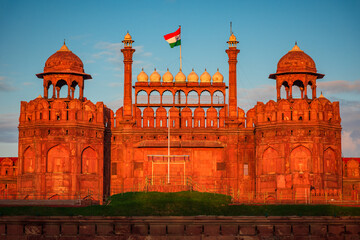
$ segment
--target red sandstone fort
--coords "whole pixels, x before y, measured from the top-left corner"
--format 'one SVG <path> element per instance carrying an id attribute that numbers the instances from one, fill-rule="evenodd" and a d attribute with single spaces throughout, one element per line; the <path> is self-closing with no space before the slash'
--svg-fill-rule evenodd
<path id="1" fill-rule="evenodd" d="M 274 80 L 277 100 L 265 103 L 259 102 L 246 113 L 238 106 L 236 69 L 238 52 L 236 37 L 231 34 L 226 51 L 229 65 L 228 86 L 224 85 L 224 76 L 218 71 L 212 76 L 206 71 L 199 76 L 193 71 L 186 77 L 181 70 L 174 76 L 168 70 L 162 77 L 156 70 L 149 76 L 142 70 L 134 83 L 132 77 L 133 49 L 131 36 L 127 33 L 123 41 L 124 69 L 124 105 L 114 112 L 101 102 L 95 104 L 84 97 L 85 80 L 93 78 L 84 69 L 81 59 L 64 45 L 46 61 L 43 73 L 38 73 L 37 77 L 43 79 L 43 94 L 29 102 L 21 102 L 19 129 L 18 158 L 0 158 L 0 198 L 11 199 L 69 199 L 90 198 L 102 201 L 104 196 L 131 191 L 174 191 L 191 190 L 225 193 L 237 199 L 257 200 L 262 199 L 284 200 L 331 199 L 345 198 L 355 200 L 360 189 L 359 158 L 341 158 L 341 121 L 338 102 L 331 102 L 322 95 L 317 96 L 317 81 L 325 76 L 318 73 L 314 60 L 296 45 L 278 61 L 276 73 L 270 74 L 269 78 Z M 293 97 L 294 88 L 300 89 L 301 97 Z M 59 91 L 67 91 L 67 97 L 61 99 Z"/>

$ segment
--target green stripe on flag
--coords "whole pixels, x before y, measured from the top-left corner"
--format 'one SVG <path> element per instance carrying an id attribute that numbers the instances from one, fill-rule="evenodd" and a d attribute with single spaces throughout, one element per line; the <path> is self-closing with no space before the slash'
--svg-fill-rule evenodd
<path id="1" fill-rule="evenodd" d="M 180 46 L 181 44 L 181 40 L 179 40 L 173 43 L 170 43 L 170 47 L 172 48 L 176 46 Z"/>

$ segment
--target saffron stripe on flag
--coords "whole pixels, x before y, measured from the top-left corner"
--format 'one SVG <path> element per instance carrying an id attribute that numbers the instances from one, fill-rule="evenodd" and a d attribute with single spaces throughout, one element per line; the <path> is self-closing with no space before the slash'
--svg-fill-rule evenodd
<path id="1" fill-rule="evenodd" d="M 171 33 L 164 35 L 164 39 L 167 40 L 178 35 L 180 35 L 180 27 L 178 30 L 172 33 Z"/>

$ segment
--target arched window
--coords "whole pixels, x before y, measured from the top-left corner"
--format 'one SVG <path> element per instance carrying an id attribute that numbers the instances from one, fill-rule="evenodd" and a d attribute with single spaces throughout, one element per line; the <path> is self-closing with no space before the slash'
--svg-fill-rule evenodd
<path id="1" fill-rule="evenodd" d="M 199 102 L 199 96 L 197 92 L 193 90 L 189 92 L 187 96 L 187 103 L 190 104 L 198 104 Z"/>
<path id="2" fill-rule="evenodd" d="M 52 83 L 49 81 L 48 83 L 47 90 L 48 94 L 48 98 L 52 98 L 56 96 L 53 96 L 54 87 Z"/>
<path id="3" fill-rule="evenodd" d="M 278 155 L 278 152 L 274 149 L 270 147 L 271 148 L 267 148 L 265 152 L 263 153 L 263 157 L 261 162 L 262 174 L 277 173 L 281 173 L 282 166 L 281 165 L 281 160 Z"/>
<path id="4" fill-rule="evenodd" d="M 312 87 L 313 85 L 311 81 L 309 81 L 307 87 L 307 95 L 308 99 L 312 99 L 313 98 L 312 91 Z"/>
<path id="5" fill-rule="evenodd" d="M 336 159 L 334 150 L 330 148 L 328 148 L 324 153 L 324 158 L 325 172 L 330 173 L 335 173 L 336 171 Z"/>
<path id="6" fill-rule="evenodd" d="M 63 86 L 67 86 L 67 82 L 64 80 L 59 80 L 58 82 L 57 80 L 56 86 L 57 98 L 67 98 L 68 96 L 68 89 L 67 87 L 63 87 Z"/>
<path id="7" fill-rule="evenodd" d="M 302 96 L 304 89 L 304 85 L 302 81 L 298 80 L 297 80 L 293 83 L 292 90 L 292 97 L 295 98 L 302 98 Z"/>
<path id="8" fill-rule="evenodd" d="M 167 90 L 163 92 L 162 97 L 162 104 L 173 104 L 173 93 L 171 91 Z"/>
<path id="9" fill-rule="evenodd" d="M 72 99 L 80 97 L 79 96 L 79 90 L 78 83 L 75 81 L 73 81 L 71 85 L 70 96 Z"/>
<path id="10" fill-rule="evenodd" d="M 142 90 L 138 92 L 136 98 L 137 104 L 147 104 L 148 102 L 148 95 L 146 91 Z"/>
<path id="11" fill-rule="evenodd" d="M 283 82 L 280 88 L 280 98 L 287 99 L 288 97 L 288 92 L 286 91 L 289 91 L 289 86 L 287 82 L 285 82 L 287 81 Z"/>
<path id="12" fill-rule="evenodd" d="M 81 173 L 86 174 L 96 173 L 98 168 L 97 163 L 97 155 L 95 151 L 95 150 L 90 147 L 88 147 L 82 152 L 81 161 Z"/>
<path id="13" fill-rule="evenodd" d="M 149 98 L 150 105 L 151 104 L 160 104 L 160 93 L 157 91 L 155 90 L 151 92 Z"/>
<path id="14" fill-rule="evenodd" d="M 219 91 L 215 91 L 213 95 L 213 104 L 224 104 L 225 102 L 225 100 L 223 92 Z"/>
<path id="15" fill-rule="evenodd" d="M 26 173 L 30 173 L 34 172 L 35 168 L 35 154 L 31 147 L 28 147 L 25 151 L 23 155 L 23 172 Z"/>
<path id="16" fill-rule="evenodd" d="M 63 173 L 70 172 L 71 167 L 70 166 L 69 152 L 65 147 L 61 145 L 57 145 L 49 150 L 47 154 L 47 172 L 58 173 Z"/>
<path id="17" fill-rule="evenodd" d="M 310 150 L 303 146 L 299 146 L 292 151 L 290 155 L 291 169 L 293 171 L 300 172 L 304 172 L 309 170 L 309 165 L 311 161 L 311 154 Z"/>
<path id="18" fill-rule="evenodd" d="M 210 92 L 205 90 L 206 91 L 201 92 L 200 97 L 200 104 L 211 104 L 211 96 Z"/>
<path id="19" fill-rule="evenodd" d="M 185 104 L 186 102 L 186 96 L 184 92 L 180 90 L 176 92 L 175 95 L 175 104 Z"/>

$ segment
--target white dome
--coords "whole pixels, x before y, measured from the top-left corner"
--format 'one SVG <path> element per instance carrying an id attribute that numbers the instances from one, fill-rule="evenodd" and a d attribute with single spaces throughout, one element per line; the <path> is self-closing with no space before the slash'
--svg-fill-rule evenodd
<path id="1" fill-rule="evenodd" d="M 192 68 L 192 72 L 188 75 L 187 80 L 188 78 L 188 82 L 198 82 L 199 78 L 199 76 L 195 73 L 193 69 Z"/>
<path id="2" fill-rule="evenodd" d="M 167 72 L 163 75 L 162 80 L 163 78 L 163 82 L 173 82 L 174 77 L 173 76 L 169 71 L 169 69 L 167 69 Z"/>
<path id="3" fill-rule="evenodd" d="M 138 74 L 137 79 L 138 82 L 148 82 L 148 76 L 143 70 L 142 68 L 142 71 Z"/>
<path id="4" fill-rule="evenodd" d="M 213 83 L 222 83 L 224 79 L 223 75 L 219 72 L 219 69 L 217 69 L 217 72 L 213 75 L 212 80 L 213 78 Z"/>
<path id="5" fill-rule="evenodd" d="M 150 76 L 150 82 L 160 82 L 161 78 L 160 74 L 156 71 L 156 67 L 154 70 L 154 71 Z"/>
<path id="6" fill-rule="evenodd" d="M 209 83 L 211 82 L 211 78 L 210 74 L 206 71 L 206 68 L 204 72 L 200 77 L 200 82 Z"/>
<path id="7" fill-rule="evenodd" d="M 176 74 L 175 78 L 175 82 L 179 83 L 186 82 L 186 76 L 182 72 L 181 70 Z"/>

